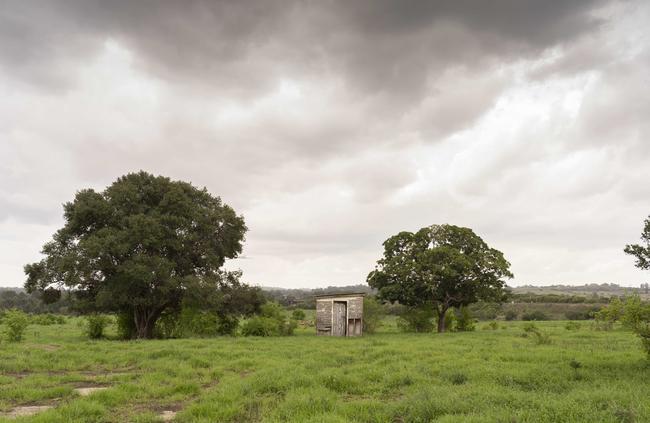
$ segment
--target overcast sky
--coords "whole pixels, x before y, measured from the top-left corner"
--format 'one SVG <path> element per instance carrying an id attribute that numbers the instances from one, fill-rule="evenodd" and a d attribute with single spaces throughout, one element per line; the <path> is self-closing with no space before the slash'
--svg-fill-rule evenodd
<path id="1" fill-rule="evenodd" d="M 23 264 L 38 260 L 41 247 L 62 224 L 62 205 L 83 187 L 102 189 L 123 174 L 140 169 L 205 186 L 244 216 L 249 228 L 242 258 L 229 262 L 230 268 L 242 268 L 246 282 L 268 286 L 309 287 L 363 283 L 382 252 L 381 242 L 397 232 L 443 222 L 470 227 L 490 245 L 503 251 L 515 275 L 512 285 L 530 284 L 612 282 L 634 286 L 649 279 L 622 250 L 626 243 L 637 242 L 650 205 L 650 2 L 500 0 L 474 1 L 191 1 L 8 0 L 0 3 L 0 286 L 23 285 Z"/>

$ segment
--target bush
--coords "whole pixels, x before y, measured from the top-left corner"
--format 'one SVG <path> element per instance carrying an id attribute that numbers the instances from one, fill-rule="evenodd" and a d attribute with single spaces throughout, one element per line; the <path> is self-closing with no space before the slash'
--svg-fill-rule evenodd
<path id="1" fill-rule="evenodd" d="M 550 320 L 549 316 L 548 316 L 544 313 L 541 311 L 534 311 L 532 312 L 524 313 L 522 316 L 522 320 L 527 321 L 541 321 Z"/>
<path id="2" fill-rule="evenodd" d="M 533 323 L 528 323 L 523 326 L 524 336 L 531 336 L 537 345 L 546 344 L 550 344 L 551 342 L 550 335 L 542 331 Z"/>
<path id="3" fill-rule="evenodd" d="M 463 306 L 457 310 L 456 315 L 456 331 L 475 331 L 475 320 L 472 316 L 469 307 Z"/>
<path id="4" fill-rule="evenodd" d="M 135 324 L 132 313 L 125 312 L 117 315 L 117 327 L 118 337 L 125 340 L 135 338 L 136 330 Z"/>
<path id="5" fill-rule="evenodd" d="M 100 339 L 104 337 L 104 331 L 106 327 L 110 322 L 110 318 L 107 316 L 98 314 L 87 315 L 86 320 L 85 331 L 87 336 L 91 339 Z"/>
<path id="6" fill-rule="evenodd" d="M 46 325 L 65 324 L 66 320 L 64 316 L 51 314 L 50 312 L 45 314 L 40 314 L 32 316 L 30 320 L 32 324 L 41 325 Z"/>
<path id="7" fill-rule="evenodd" d="M 285 315 L 284 309 L 277 303 L 268 302 L 263 305 L 260 310 L 260 316 L 255 316 L 247 320 L 242 327 L 242 334 L 245 336 L 291 336 L 297 326 L 296 320 L 288 320 Z"/>
<path id="8" fill-rule="evenodd" d="M 3 322 L 6 326 L 6 337 L 9 342 L 17 342 L 22 341 L 25 330 L 29 324 L 29 317 L 23 312 L 16 309 L 6 310 L 4 314 Z"/>
<path id="9" fill-rule="evenodd" d="M 300 309 L 297 309 L 292 312 L 292 319 L 297 320 L 305 320 L 306 316 L 305 312 L 304 311 Z"/>
<path id="10" fill-rule="evenodd" d="M 419 333 L 432 331 L 434 327 L 434 311 L 429 307 L 425 308 L 407 308 L 398 318 L 396 322 L 398 329 L 404 332 L 415 332 Z"/>
<path id="11" fill-rule="evenodd" d="M 369 334 L 375 333 L 376 329 L 381 326 L 383 318 L 385 317 L 386 313 L 383 305 L 378 302 L 375 298 L 369 297 L 365 297 L 363 301 L 363 332 Z"/>
<path id="12" fill-rule="evenodd" d="M 483 330 L 497 330 L 498 328 L 498 323 L 497 321 L 493 321 L 491 322 L 490 322 L 484 326 L 483 325 Z"/>
<path id="13" fill-rule="evenodd" d="M 518 317 L 518 313 L 514 310 L 508 310 L 505 314 L 505 320 L 508 321 L 512 321 L 517 319 Z"/>
<path id="14" fill-rule="evenodd" d="M 577 322 L 573 321 L 570 321 L 565 325 L 565 329 L 568 330 L 578 330 L 581 328 L 581 324 Z"/>
<path id="15" fill-rule="evenodd" d="M 565 312 L 565 315 L 566 319 L 571 320 L 587 320 L 592 319 L 593 315 L 591 311 L 583 311 L 572 310 Z"/>

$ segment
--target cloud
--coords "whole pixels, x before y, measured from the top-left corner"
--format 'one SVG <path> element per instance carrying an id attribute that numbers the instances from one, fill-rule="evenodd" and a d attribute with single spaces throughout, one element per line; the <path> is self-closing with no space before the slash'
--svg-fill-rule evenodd
<path id="1" fill-rule="evenodd" d="M 0 244 L 12 253 L 0 265 L 0 285 L 20 285 L 23 264 L 36 259 L 41 246 L 61 223 L 61 205 L 83 187 L 102 189 L 122 174 L 142 169 L 205 186 L 245 216 L 249 229 L 244 254 L 249 258 L 228 264 L 243 269 L 247 280 L 269 285 L 312 286 L 362 282 L 381 252 L 381 242 L 396 232 L 444 222 L 470 226 L 511 260 L 518 283 L 640 281 L 642 277 L 620 251 L 623 245 L 636 239 L 648 210 L 648 117 L 650 96 L 645 89 L 650 71 L 649 7 L 642 2 L 588 1 L 547 2 L 504 0 L 488 3 L 464 1 L 329 1 L 319 2 L 293 1 L 37 1 L 8 1 L 0 12 L 0 157 Z"/>

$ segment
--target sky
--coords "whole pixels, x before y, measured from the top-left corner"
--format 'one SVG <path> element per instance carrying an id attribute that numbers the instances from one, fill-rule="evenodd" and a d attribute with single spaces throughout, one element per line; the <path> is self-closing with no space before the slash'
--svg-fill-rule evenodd
<path id="1" fill-rule="evenodd" d="M 248 229 L 243 255 L 226 266 L 243 271 L 243 280 L 252 284 L 293 288 L 362 284 L 383 252 L 382 242 L 397 232 L 446 223 L 469 227 L 509 260 L 515 277 L 509 285 L 615 283 L 633 286 L 650 279 L 623 251 L 625 244 L 637 242 L 650 206 L 650 1 L 606 1 L 468 0 L 252 1 L 4 0 L 0 7 L 0 286 L 22 286 L 24 264 L 39 260 L 41 247 L 63 223 L 62 206 L 84 187 L 101 190 L 125 173 L 143 170 L 204 186 L 245 217 Z"/>

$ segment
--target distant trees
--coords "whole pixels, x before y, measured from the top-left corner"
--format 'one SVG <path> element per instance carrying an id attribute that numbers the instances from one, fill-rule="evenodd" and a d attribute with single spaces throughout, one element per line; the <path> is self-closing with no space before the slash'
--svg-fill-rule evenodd
<path id="1" fill-rule="evenodd" d="M 164 314 L 178 312 L 186 299 L 202 300 L 216 307 L 231 306 L 239 301 L 246 302 L 247 295 L 238 297 L 237 292 L 246 287 L 238 282 L 238 275 L 221 270 L 226 258 L 235 258 L 241 251 L 246 229 L 243 218 L 230 207 L 204 189 L 199 189 L 188 183 L 154 175 L 142 171 L 122 176 L 102 192 L 86 189 L 78 192 L 73 201 L 64 205 L 65 224 L 43 248 L 44 260 L 24 266 L 27 280 L 24 287 L 30 292 L 67 288 L 73 292 L 77 302 L 87 310 L 117 312 L 132 322 L 132 337 L 152 338 L 157 320 Z"/>
<path id="2" fill-rule="evenodd" d="M 504 296 L 505 279 L 513 277 L 508 264 L 501 252 L 490 247 L 470 229 L 451 225 L 444 224 L 425 227 L 415 233 L 403 232 L 391 237 L 384 242 L 384 255 L 377 263 L 376 268 L 368 275 L 367 282 L 371 287 L 379 290 L 379 298 L 386 301 L 396 302 L 413 307 L 431 307 L 436 314 L 438 322 L 437 326 L 438 332 L 445 332 L 445 317 L 449 308 L 465 306 L 478 301 L 500 301 Z"/>

